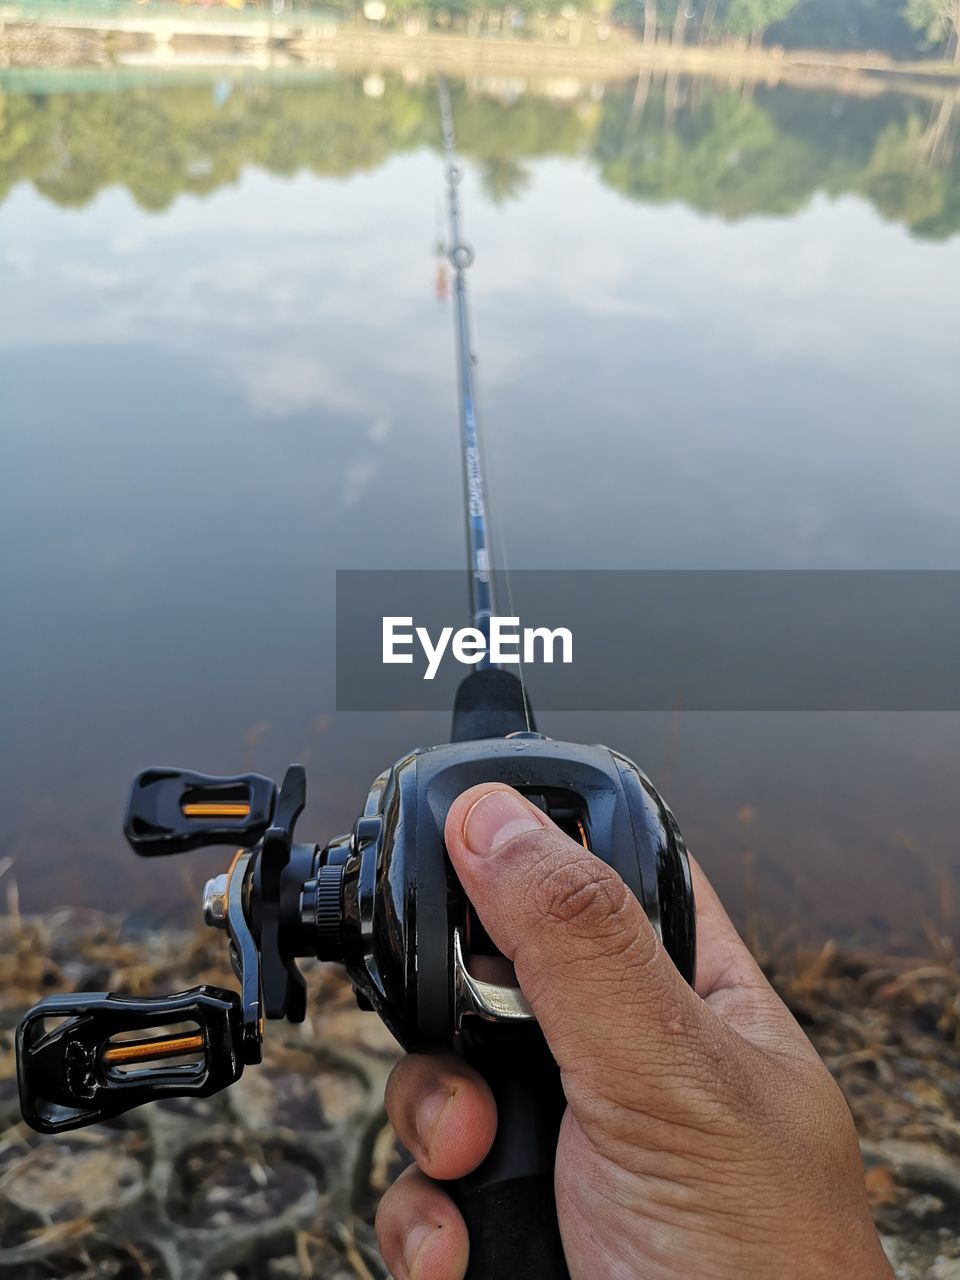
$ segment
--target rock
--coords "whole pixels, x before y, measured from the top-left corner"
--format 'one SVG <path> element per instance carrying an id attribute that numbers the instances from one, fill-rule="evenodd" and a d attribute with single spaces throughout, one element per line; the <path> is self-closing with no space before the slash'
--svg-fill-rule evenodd
<path id="1" fill-rule="evenodd" d="M 935 1237 L 921 1236 L 912 1239 L 881 1234 L 881 1243 L 898 1280 L 960 1280 L 960 1260 L 938 1250 Z"/>
<path id="2" fill-rule="evenodd" d="M 355 1116 L 358 1110 L 370 1101 L 366 1084 L 358 1077 L 346 1072 L 331 1070 L 322 1070 L 310 1081 L 319 1098 L 324 1115 L 329 1122 L 338 1124 Z"/>
<path id="3" fill-rule="evenodd" d="M 71 986 L 75 990 L 99 991 L 107 989 L 112 977 L 113 970 L 108 964 L 89 964 L 81 960 L 66 960 L 60 966 L 63 977 Z"/>
<path id="4" fill-rule="evenodd" d="M 86 948 L 96 945 L 115 945 L 119 934 L 119 925 L 116 918 L 91 908 L 69 907 L 53 913 L 48 919 L 49 939 L 49 956 L 59 964 L 78 960 Z"/>
<path id="5" fill-rule="evenodd" d="M 205 1144 L 184 1152 L 178 1163 L 168 1205 L 171 1219 L 187 1227 L 224 1228 L 232 1223 L 271 1222 L 287 1212 L 318 1201 L 323 1176 L 322 1171 L 300 1162 L 296 1154 L 278 1145 L 241 1147 L 230 1144 Z"/>
<path id="6" fill-rule="evenodd" d="M 72 1148 L 61 1142 L 44 1142 L 12 1162 L 4 1171 L 4 1195 L 9 1202 L 23 1210 L 38 1214 L 50 1221 L 89 1218 L 109 1208 L 120 1208 L 136 1199 L 143 1190 L 143 1176 L 139 1162 L 114 1143 L 88 1148 Z"/>
<path id="7" fill-rule="evenodd" d="M 862 1142 L 861 1147 L 866 1159 L 889 1165 L 899 1183 L 922 1187 L 941 1186 L 960 1196 L 960 1162 L 932 1143 L 915 1142 L 898 1139 L 886 1139 L 880 1142 Z"/>
<path id="8" fill-rule="evenodd" d="M 262 1069 L 258 1071 L 246 1071 L 239 1081 L 229 1091 L 227 1100 L 233 1113 L 246 1125 L 255 1129 L 266 1129 L 272 1124 L 277 1108 L 274 1080 L 266 1070 Z"/>
<path id="9" fill-rule="evenodd" d="M 322 1032 L 324 1038 L 336 1043 L 357 1048 L 375 1054 L 393 1058 L 399 1057 L 401 1050 L 393 1036 L 375 1014 L 355 1008 L 345 1008 L 331 1013 L 323 1019 Z"/>
<path id="10" fill-rule="evenodd" d="M 945 1206 L 944 1201 L 935 1195 L 923 1194 L 912 1197 L 905 1206 L 906 1210 L 910 1215 L 918 1220 L 936 1216 L 943 1213 Z"/>
<path id="11" fill-rule="evenodd" d="M 231 1091 L 228 1098 L 232 1111 L 245 1126 L 258 1130 L 282 1129 L 313 1133 L 324 1131 L 356 1114 L 366 1101 L 367 1092 L 365 1082 L 357 1074 L 320 1065 L 314 1060 L 305 1063 L 301 1070 L 266 1070 L 246 1073 Z"/>

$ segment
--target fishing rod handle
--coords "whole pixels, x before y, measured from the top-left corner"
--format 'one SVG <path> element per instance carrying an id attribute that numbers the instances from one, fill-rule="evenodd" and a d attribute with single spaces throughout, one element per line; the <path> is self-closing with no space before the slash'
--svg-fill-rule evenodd
<path id="1" fill-rule="evenodd" d="M 497 1106 L 497 1135 L 489 1155 L 473 1173 L 453 1185 L 453 1196 L 466 1223 L 470 1242 L 467 1280 L 569 1280 L 558 1224 L 554 1185 L 554 1173 L 559 1127 L 565 1105 L 559 1071 L 537 1030 L 522 1032 L 511 1045 L 493 1045 L 467 1054 L 467 1061 L 487 1080 Z"/>

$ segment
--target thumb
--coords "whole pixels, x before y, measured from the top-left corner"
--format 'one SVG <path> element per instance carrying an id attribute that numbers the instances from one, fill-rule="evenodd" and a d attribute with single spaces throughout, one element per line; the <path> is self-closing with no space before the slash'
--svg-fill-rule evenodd
<path id="1" fill-rule="evenodd" d="M 547 816 L 510 787 L 486 783 L 466 791 L 452 804 L 446 820 L 445 841 L 454 869 L 493 943 L 514 965 L 518 981 L 562 1071 L 568 1100 L 613 1101 L 676 1121 L 678 1104 L 684 1112 L 716 1087 L 720 1060 L 736 1054 L 733 1036 L 684 982 L 663 948 L 637 899 L 613 869 L 558 829 Z"/>

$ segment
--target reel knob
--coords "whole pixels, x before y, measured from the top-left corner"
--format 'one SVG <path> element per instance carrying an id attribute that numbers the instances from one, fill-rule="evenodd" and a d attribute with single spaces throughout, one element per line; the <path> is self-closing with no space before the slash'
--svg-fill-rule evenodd
<path id="1" fill-rule="evenodd" d="M 301 896 L 301 925 L 310 933 L 317 958 L 323 961 L 341 961 L 344 955 L 343 934 L 343 910 L 342 906 L 344 871 L 343 865 L 328 864 L 320 867 L 315 877 L 304 884 Z"/>

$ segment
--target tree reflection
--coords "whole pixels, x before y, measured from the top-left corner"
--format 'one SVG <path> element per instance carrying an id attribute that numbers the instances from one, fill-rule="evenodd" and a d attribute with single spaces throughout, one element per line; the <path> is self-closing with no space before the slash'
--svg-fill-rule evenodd
<path id="1" fill-rule="evenodd" d="M 603 181 L 632 199 L 647 202 L 680 201 L 698 210 L 728 219 L 793 213 L 819 191 L 832 196 L 856 193 L 921 237 L 945 238 L 960 230 L 960 97 L 954 89 L 932 100 L 887 94 L 861 98 L 789 88 L 723 88 L 708 81 L 646 73 L 637 80 L 585 91 L 566 85 L 552 96 L 493 85 L 488 92 L 458 87 L 455 104 L 459 150 L 478 165 L 487 197 L 498 204 L 520 197 L 530 180 L 530 162 L 549 156 L 579 156 L 594 166 Z M 169 87 L 151 86 L 104 92 L 0 95 L 0 199 L 23 181 L 60 206 L 82 206 L 108 186 L 121 185 L 147 211 L 163 211 L 183 192 L 202 196 L 236 181 L 249 166 L 287 177 L 305 171 L 321 176 L 342 176 L 375 168 L 396 152 L 440 144 L 434 86 L 388 77 L 379 97 L 364 97 L 361 77 L 344 76 L 319 84 L 243 81 Z"/>

